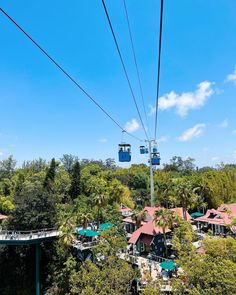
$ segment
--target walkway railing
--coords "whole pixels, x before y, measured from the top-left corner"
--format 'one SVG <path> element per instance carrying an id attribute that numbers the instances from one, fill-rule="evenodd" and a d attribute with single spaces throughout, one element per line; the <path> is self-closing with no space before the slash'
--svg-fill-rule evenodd
<path id="1" fill-rule="evenodd" d="M 82 250 L 91 248 L 99 243 L 98 242 L 98 241 L 87 242 L 83 242 L 78 240 L 75 240 L 72 244 L 72 246 L 78 249 Z"/>
<path id="2" fill-rule="evenodd" d="M 22 241 L 29 240 L 40 239 L 59 236 L 60 232 L 58 230 L 51 228 L 47 229 L 41 229 L 28 231 L 8 230 L 4 230 L 0 231 L 0 240 L 6 241 L 9 240 L 18 240 Z"/>
<path id="3" fill-rule="evenodd" d="M 150 254 L 151 260 L 161 263 L 161 262 L 169 260 L 169 259 L 159 256 L 152 254 Z"/>

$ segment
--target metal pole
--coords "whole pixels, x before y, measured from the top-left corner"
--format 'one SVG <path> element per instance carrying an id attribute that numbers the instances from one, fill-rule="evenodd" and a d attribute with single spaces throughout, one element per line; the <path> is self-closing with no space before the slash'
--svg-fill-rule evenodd
<path id="1" fill-rule="evenodd" d="M 151 206 L 153 207 L 155 206 L 154 195 L 154 187 L 153 172 L 152 162 L 151 159 L 152 161 L 151 152 L 152 152 L 151 147 L 152 149 L 151 141 L 148 141 L 149 145 L 149 153 L 150 169 L 150 188 L 151 202 Z"/>
<path id="2" fill-rule="evenodd" d="M 40 244 L 38 243 L 35 245 L 36 249 L 35 257 L 36 267 L 36 295 L 40 295 Z"/>

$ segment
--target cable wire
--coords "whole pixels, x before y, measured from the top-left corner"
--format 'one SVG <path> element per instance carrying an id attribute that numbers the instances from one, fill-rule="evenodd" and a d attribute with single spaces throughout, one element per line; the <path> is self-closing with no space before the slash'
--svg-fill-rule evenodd
<path id="1" fill-rule="evenodd" d="M 131 27 L 129 19 L 128 8 L 127 10 L 126 0 L 123 0 L 124 7 L 126 19 L 128 27 L 130 40 L 131 44 L 134 61 L 137 75 L 138 79 L 139 87 L 142 100 L 142 104 L 145 117 L 146 125 L 147 125 L 147 129 L 150 130 L 149 127 L 147 116 L 147 114 L 144 99 L 143 89 L 142 87 L 140 75 L 137 61 L 135 49 L 133 40 Z"/>
<path id="2" fill-rule="evenodd" d="M 122 66 L 128 83 L 131 93 L 136 109 L 142 126 L 146 137 L 148 140 L 148 137 L 147 132 L 142 119 L 141 114 L 139 110 L 137 102 L 131 84 L 126 68 L 124 62 L 119 46 L 114 32 L 110 17 L 109 16 L 107 8 L 104 0 L 102 0 L 103 7 L 107 18 L 108 23 L 115 43 Z"/>
<path id="3" fill-rule="evenodd" d="M 165 0 L 161 0 L 160 15 L 159 35 L 159 39 L 158 54 L 158 62 L 157 79 L 156 97 L 156 105 L 155 122 L 155 131 L 154 136 L 156 142 L 157 128 L 157 123 L 158 105 L 159 98 L 160 80 L 161 60 L 162 39 L 162 35 L 163 19 L 164 1 Z"/>
<path id="4" fill-rule="evenodd" d="M 0 7 L 0 11 L 20 30 L 42 53 L 49 58 L 49 59 L 61 72 L 79 88 L 95 105 L 108 117 L 112 120 L 115 125 L 130 136 L 136 139 L 137 140 L 142 141 L 142 140 L 130 133 L 125 130 L 97 101 L 76 81 L 64 68 L 41 47 L 21 26 L 10 16 Z"/>

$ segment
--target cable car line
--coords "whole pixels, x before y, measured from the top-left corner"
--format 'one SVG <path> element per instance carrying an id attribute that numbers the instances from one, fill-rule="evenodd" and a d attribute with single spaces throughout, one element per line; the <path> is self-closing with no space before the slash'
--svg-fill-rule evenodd
<path id="1" fill-rule="evenodd" d="M 137 140 L 142 141 L 141 139 L 126 131 L 99 103 L 82 87 L 66 70 L 53 58 L 46 52 L 46 50 L 41 47 L 25 30 L 9 15 L 0 7 L 0 11 L 20 30 L 39 50 L 46 56 L 47 56 L 52 63 L 69 79 L 89 98 L 106 116 L 112 120 L 115 125 L 130 136 Z"/>
<path id="2" fill-rule="evenodd" d="M 129 34 L 131 45 L 133 55 L 136 71 L 137 76 L 139 85 L 140 92 L 142 100 L 142 104 L 145 117 L 145 119 L 148 131 L 150 130 L 149 127 L 147 116 L 146 108 L 145 106 L 143 90 L 142 86 L 141 81 L 139 70 L 136 56 L 134 44 L 133 40 L 131 27 L 129 19 L 128 8 L 127 10 L 126 0 L 123 0 L 124 7 L 126 19 L 128 27 Z M 150 133 L 149 136 L 150 138 Z"/>
<path id="3" fill-rule="evenodd" d="M 156 105 L 155 122 L 155 131 L 154 136 L 156 142 L 157 128 L 157 123 L 158 105 L 159 97 L 160 79 L 161 62 L 161 58 L 162 40 L 162 35 L 163 19 L 164 1 L 165 0 L 161 0 L 160 15 L 159 35 L 159 39 L 158 54 L 158 63 L 157 76 L 157 80 L 156 97 Z"/>
<path id="4" fill-rule="evenodd" d="M 136 109 L 142 126 L 146 137 L 147 139 L 149 138 L 145 127 L 142 119 L 141 114 L 139 110 L 137 102 L 133 91 L 129 77 L 126 69 L 122 55 L 116 38 L 111 21 L 110 17 L 109 16 L 107 8 L 104 0 L 102 0 L 103 7 L 108 21 L 111 32 L 114 40 L 119 57 L 125 74 L 127 80 L 131 93 Z"/>

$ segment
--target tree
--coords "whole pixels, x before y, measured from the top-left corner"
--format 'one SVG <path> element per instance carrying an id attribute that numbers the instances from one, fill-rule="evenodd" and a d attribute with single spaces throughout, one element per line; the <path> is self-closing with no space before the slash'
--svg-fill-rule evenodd
<path id="1" fill-rule="evenodd" d="M 49 192 L 43 189 L 42 184 L 38 182 L 32 183 L 26 182 L 23 189 L 19 195 L 15 196 L 14 203 L 16 207 L 9 219 L 9 228 L 19 230 L 30 230 L 55 227 L 56 215 L 55 198 L 56 197 Z"/>
<path id="2" fill-rule="evenodd" d="M 105 167 L 108 169 L 115 169 L 116 168 L 115 159 L 111 158 L 107 158 L 105 161 Z"/>
<path id="3" fill-rule="evenodd" d="M 182 181 L 179 183 L 177 183 L 176 188 L 176 196 L 179 201 L 180 205 L 181 204 L 183 211 L 183 216 L 186 221 L 187 219 L 187 209 L 195 204 L 196 199 L 196 195 L 193 192 L 192 187 L 190 182 L 186 182 Z"/>
<path id="4" fill-rule="evenodd" d="M 69 192 L 72 199 L 75 199 L 81 192 L 81 178 L 80 169 L 80 165 L 78 161 L 76 161 L 72 168 L 71 175 L 71 185 L 70 192 Z"/>
<path id="5" fill-rule="evenodd" d="M 47 171 L 44 182 L 44 189 L 45 187 L 48 191 L 52 191 L 53 189 L 53 185 L 55 180 L 56 172 L 57 163 L 56 162 L 54 157 L 51 161 L 50 165 Z"/>
<path id="6" fill-rule="evenodd" d="M 181 218 L 179 218 L 177 222 L 178 226 L 174 227 L 172 242 L 173 244 L 172 249 L 176 251 L 180 261 L 180 265 L 184 265 L 185 261 L 187 261 L 191 260 L 192 255 L 194 254 L 196 249 L 193 245 L 193 243 L 195 236 L 193 229 L 191 224 L 185 220 Z"/>
<path id="7" fill-rule="evenodd" d="M 212 239 L 210 247 L 210 249 L 208 244 L 204 244 L 204 248 L 207 254 L 198 255 L 200 254 L 192 254 L 191 258 L 186 255 L 184 260 L 183 256 L 178 263 L 182 268 L 187 279 L 187 283 L 185 286 L 185 291 L 181 294 L 185 293 L 190 294 L 201 294 L 206 295 L 210 294 L 217 295 L 222 295 L 226 294 L 233 295 L 235 294 L 235 284 L 234 284 L 236 277 L 236 264 L 230 257 L 226 255 L 221 251 L 217 253 L 211 250 L 219 250 L 221 247 L 215 245 L 217 244 L 221 244 L 222 238 L 217 239 Z M 215 244 L 213 247 L 212 248 L 212 244 Z M 234 239 L 234 245 L 236 242 Z"/>
<path id="8" fill-rule="evenodd" d="M 12 155 L 7 158 L 7 159 L 0 161 L 0 180 L 4 178 L 8 178 L 12 176 L 15 170 L 16 162 L 16 160 L 14 160 Z"/>
<path id="9" fill-rule="evenodd" d="M 68 249 L 71 245 L 72 243 L 75 239 L 75 231 L 76 225 L 75 218 L 72 216 L 68 216 L 65 218 L 63 218 L 59 227 L 59 231 L 61 232 L 60 237 L 60 244 L 66 249 Z"/>
<path id="10" fill-rule="evenodd" d="M 130 282 L 137 274 L 128 263 L 120 259 L 115 256 L 109 256 L 106 260 L 102 262 L 99 266 L 89 261 L 83 262 L 78 272 L 74 273 L 71 277 L 71 286 L 69 294 L 94 295 L 105 295 L 109 294 L 114 295 L 121 295 L 126 294 L 129 288 Z"/>
<path id="11" fill-rule="evenodd" d="M 100 222 L 100 216 L 101 208 L 105 207 L 105 206 L 107 202 L 107 196 L 104 194 L 100 194 L 102 195 L 94 195 L 93 198 L 93 202 L 97 209 L 97 228 L 99 228 Z"/>
<path id="12" fill-rule="evenodd" d="M 66 171 L 70 174 L 72 173 L 73 169 L 74 166 L 76 162 L 80 162 L 79 161 L 77 156 L 74 156 L 70 154 L 63 154 L 62 158 L 60 158 L 60 160 L 62 163 Z"/>
<path id="13" fill-rule="evenodd" d="M 129 187 L 135 190 L 140 189 L 147 189 L 148 185 L 148 177 L 145 173 L 141 172 L 142 173 L 137 173 L 130 179 L 129 183 Z"/>
<path id="14" fill-rule="evenodd" d="M 195 159 L 189 157 L 185 160 L 178 156 L 174 156 L 170 161 L 170 164 L 164 164 L 164 171 L 169 171 L 183 173 L 181 174 L 187 175 L 191 174 L 195 169 L 195 163 L 194 165 Z"/>
<path id="15" fill-rule="evenodd" d="M 142 210 L 140 211 L 135 211 L 132 215 L 131 217 L 132 219 L 135 223 L 137 229 L 141 227 L 142 223 L 142 220 L 143 222 L 146 218 L 147 216 L 147 212 L 146 210 Z"/>
<path id="16" fill-rule="evenodd" d="M 91 222 L 92 222 L 93 218 L 92 214 L 89 212 L 85 212 L 87 213 L 79 213 L 77 216 L 77 223 L 82 225 L 82 227 L 86 229 L 88 227 L 88 223 Z"/>
<path id="17" fill-rule="evenodd" d="M 173 211 L 170 210 L 165 208 L 159 208 L 155 213 L 154 217 L 154 221 L 155 225 L 160 227 L 161 228 L 162 228 L 164 238 L 164 242 L 165 246 L 166 255 L 167 257 L 167 251 L 166 234 L 166 230 L 169 229 L 173 228 L 174 220 L 174 215 Z"/>

